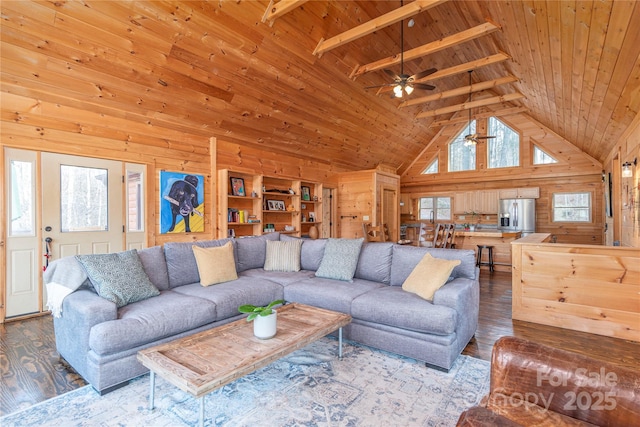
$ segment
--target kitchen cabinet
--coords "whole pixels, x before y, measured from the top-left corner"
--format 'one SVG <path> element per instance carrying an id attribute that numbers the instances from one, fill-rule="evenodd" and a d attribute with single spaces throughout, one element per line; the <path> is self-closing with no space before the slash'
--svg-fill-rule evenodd
<path id="1" fill-rule="evenodd" d="M 499 199 L 505 199 L 528 198 L 539 198 L 540 196 L 539 187 L 528 187 L 526 188 L 503 189 L 499 190 Z"/>
<path id="2" fill-rule="evenodd" d="M 473 211 L 482 214 L 497 214 L 498 208 L 498 190 L 483 190 L 479 191 L 457 192 L 453 194 L 453 214 L 460 215 Z"/>
<path id="3" fill-rule="evenodd" d="M 403 193 L 400 196 L 400 214 L 412 215 L 413 211 L 412 206 L 412 201 L 409 194 Z"/>

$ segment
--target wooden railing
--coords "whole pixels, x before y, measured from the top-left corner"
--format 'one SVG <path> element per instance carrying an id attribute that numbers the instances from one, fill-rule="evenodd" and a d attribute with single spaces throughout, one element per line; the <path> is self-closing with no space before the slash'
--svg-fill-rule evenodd
<path id="1" fill-rule="evenodd" d="M 512 319 L 532 322 L 640 342 L 640 249 L 592 245 L 574 245 L 549 243 L 550 234 L 536 233 L 512 242 Z"/>

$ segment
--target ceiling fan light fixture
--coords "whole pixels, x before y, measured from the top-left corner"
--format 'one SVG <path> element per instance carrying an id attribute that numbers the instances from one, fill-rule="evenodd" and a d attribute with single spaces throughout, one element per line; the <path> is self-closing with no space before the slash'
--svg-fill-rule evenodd
<path id="1" fill-rule="evenodd" d="M 405 90 L 408 95 L 409 95 L 413 92 L 414 88 L 410 85 L 406 85 L 408 86 L 405 86 Z"/>
<path id="2" fill-rule="evenodd" d="M 395 95 L 395 97 L 400 98 L 403 96 L 402 91 L 403 93 L 403 89 L 401 85 L 399 84 L 395 86 L 394 85 L 393 91 Z"/>

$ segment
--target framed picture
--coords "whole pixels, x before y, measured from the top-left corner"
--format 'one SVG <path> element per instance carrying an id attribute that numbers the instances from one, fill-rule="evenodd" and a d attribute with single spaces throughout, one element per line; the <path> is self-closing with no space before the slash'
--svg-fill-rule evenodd
<path id="1" fill-rule="evenodd" d="M 309 212 L 308 214 L 309 216 L 308 221 L 311 222 L 315 222 L 316 220 L 315 212 Z"/>
<path id="2" fill-rule="evenodd" d="M 302 200 L 306 201 L 310 201 L 310 187 L 306 186 L 302 186 L 301 189 Z"/>
<path id="3" fill-rule="evenodd" d="M 285 203 L 284 201 L 280 200 L 267 200 L 267 209 L 270 210 L 280 211 L 284 211 L 286 210 Z"/>
<path id="4" fill-rule="evenodd" d="M 161 196 L 160 207 L 160 234 L 175 233 L 204 232 L 204 175 L 164 171 L 160 171 L 160 192 Z"/>
<path id="5" fill-rule="evenodd" d="M 246 196 L 245 187 L 243 178 L 231 177 L 230 177 L 232 193 L 233 196 Z"/>
<path id="6" fill-rule="evenodd" d="M 612 192 L 612 186 L 611 173 L 603 175 L 604 181 L 604 196 L 606 216 L 608 217 L 612 217 L 612 198 L 611 200 Z"/>

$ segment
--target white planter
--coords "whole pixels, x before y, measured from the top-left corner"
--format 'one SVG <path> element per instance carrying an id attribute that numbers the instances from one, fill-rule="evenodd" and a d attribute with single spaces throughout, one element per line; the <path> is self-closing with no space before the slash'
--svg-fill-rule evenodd
<path id="1" fill-rule="evenodd" d="M 270 339 L 276 335 L 277 327 L 277 314 L 275 310 L 273 310 L 273 313 L 267 316 L 258 316 L 253 320 L 254 324 L 254 334 L 257 338 L 262 339 Z"/>

